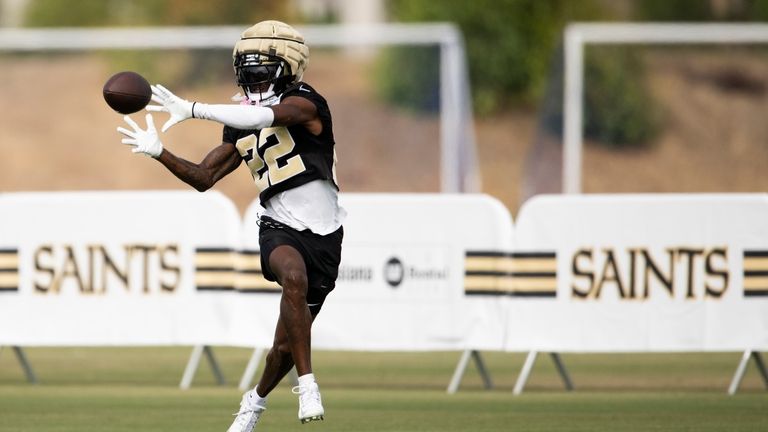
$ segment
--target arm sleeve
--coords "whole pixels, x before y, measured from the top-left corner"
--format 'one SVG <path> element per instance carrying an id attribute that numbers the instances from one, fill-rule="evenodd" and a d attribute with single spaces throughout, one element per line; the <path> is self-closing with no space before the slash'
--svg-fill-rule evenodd
<path id="1" fill-rule="evenodd" d="M 258 106 L 243 105 L 210 104 L 194 103 L 192 111 L 193 117 L 201 119 L 212 120 L 237 129 L 262 129 L 271 126 L 274 120 L 274 113 L 271 108 Z"/>

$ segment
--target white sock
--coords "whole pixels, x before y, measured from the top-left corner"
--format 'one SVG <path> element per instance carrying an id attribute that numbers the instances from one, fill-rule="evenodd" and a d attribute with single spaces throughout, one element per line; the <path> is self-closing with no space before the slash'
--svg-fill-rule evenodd
<path id="1" fill-rule="evenodd" d="M 253 391 L 249 393 L 249 396 L 250 402 L 256 405 L 260 406 L 265 407 L 267 402 L 267 397 L 263 397 L 258 394 L 257 386 L 255 387 L 254 387 Z"/>
<path id="2" fill-rule="evenodd" d="M 308 385 L 316 382 L 314 374 L 310 373 L 311 374 L 306 374 L 299 377 L 298 378 L 298 383 L 300 387 Z"/>

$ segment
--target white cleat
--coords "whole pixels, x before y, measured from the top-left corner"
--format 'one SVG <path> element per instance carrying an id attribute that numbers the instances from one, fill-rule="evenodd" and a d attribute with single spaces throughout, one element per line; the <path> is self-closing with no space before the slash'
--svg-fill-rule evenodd
<path id="1" fill-rule="evenodd" d="M 298 416 L 301 423 L 307 423 L 313 421 L 324 419 L 324 411 L 318 385 L 315 383 L 303 386 L 297 386 L 292 389 L 292 393 L 299 395 L 299 407 Z"/>
<path id="2" fill-rule="evenodd" d="M 265 407 L 253 403 L 249 397 L 251 391 L 245 393 L 241 402 L 239 412 L 234 414 L 236 416 L 234 421 L 227 432 L 252 432 L 254 429 L 261 415 L 266 409 Z"/>

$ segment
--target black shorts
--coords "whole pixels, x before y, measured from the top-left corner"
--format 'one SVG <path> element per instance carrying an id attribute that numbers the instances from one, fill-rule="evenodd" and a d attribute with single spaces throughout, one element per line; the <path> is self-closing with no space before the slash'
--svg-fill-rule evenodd
<path id="1" fill-rule="evenodd" d="M 307 271 L 308 286 L 307 301 L 311 313 L 315 315 L 319 312 L 328 294 L 334 289 L 341 258 L 341 247 L 343 236 L 343 227 L 327 235 L 319 235 L 307 230 L 300 231 L 262 215 L 259 222 L 260 229 L 259 234 L 260 256 L 262 272 L 265 278 L 270 281 L 276 282 L 276 277 L 269 267 L 269 256 L 274 249 L 282 245 L 289 245 L 295 248 L 303 257 Z"/>

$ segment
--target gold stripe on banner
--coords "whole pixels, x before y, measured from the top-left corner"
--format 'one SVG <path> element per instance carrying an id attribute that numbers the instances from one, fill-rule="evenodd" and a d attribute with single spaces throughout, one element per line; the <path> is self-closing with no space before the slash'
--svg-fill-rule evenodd
<path id="1" fill-rule="evenodd" d="M 195 259 L 196 269 L 195 283 L 199 291 L 236 291 L 246 293 L 260 293 L 264 292 L 279 293 L 283 290 L 277 283 L 268 281 L 264 278 L 261 270 L 260 255 L 258 251 L 253 250 L 235 251 L 224 248 L 206 248 L 197 250 Z"/>
<path id="2" fill-rule="evenodd" d="M 199 290 L 212 289 L 234 289 L 237 276 L 236 271 L 226 271 L 204 272 L 198 271 L 195 276 L 195 282 Z"/>
<path id="3" fill-rule="evenodd" d="M 12 253 L 0 253 L 0 269 L 6 270 L 11 269 L 18 269 L 19 263 L 18 256 L 15 251 Z"/>
<path id="4" fill-rule="evenodd" d="M 465 294 L 474 294 L 549 297 L 556 297 L 557 285 L 557 261 L 555 252 L 535 252 L 515 253 L 468 251 L 465 258 Z"/>
<path id="5" fill-rule="evenodd" d="M 517 277 L 500 277 L 466 276 L 464 280 L 467 291 L 497 291 L 501 293 L 528 292 L 535 293 L 554 293 L 556 290 L 556 278 L 533 278 L 525 279 Z"/>
<path id="6" fill-rule="evenodd" d="M 229 251 L 223 252 L 201 252 L 197 251 L 195 258 L 195 266 L 198 268 L 234 268 L 237 264 L 239 256 L 236 252 Z"/>
<path id="7" fill-rule="evenodd" d="M 19 265 L 18 252 L 16 249 L 0 249 L 0 292 L 18 291 L 19 281 L 18 269 Z"/>
<path id="8" fill-rule="evenodd" d="M 511 277 L 505 278 L 497 277 L 465 276 L 464 280 L 465 294 L 493 294 L 504 295 L 513 289 Z"/>
<path id="9" fill-rule="evenodd" d="M 753 276 L 749 277 L 744 277 L 744 286 L 745 290 L 754 290 L 759 289 L 768 290 L 768 276 Z"/>
<path id="10" fill-rule="evenodd" d="M 749 297 L 768 297 L 768 251 L 764 250 L 745 250 L 743 256 L 743 280 L 744 296 Z"/>
<path id="11" fill-rule="evenodd" d="M 280 293 L 283 289 L 275 282 L 271 282 L 266 280 L 261 273 L 239 273 L 236 287 L 238 291 L 245 292 L 271 292 Z"/>
<path id="12" fill-rule="evenodd" d="M 768 257 L 750 257 L 748 256 L 744 258 L 744 271 L 768 271 Z"/>
<path id="13" fill-rule="evenodd" d="M 16 291 L 18 288 L 19 280 L 19 276 L 17 272 L 0 272 L 0 289 L 5 290 L 11 289 Z"/>
<path id="14" fill-rule="evenodd" d="M 238 252 L 227 248 L 200 248 L 196 250 L 195 261 L 195 283 L 198 291 L 230 291 L 234 290 L 237 276 L 237 265 L 239 257 Z"/>
<path id="15" fill-rule="evenodd" d="M 248 293 L 279 293 L 283 290 L 277 283 L 268 281 L 263 277 L 261 266 L 261 257 L 259 251 L 253 250 L 245 250 L 241 252 L 238 267 L 239 272 L 236 286 L 237 292 Z"/>
<path id="16" fill-rule="evenodd" d="M 260 253 L 249 252 L 245 251 L 239 255 L 238 264 L 237 268 L 241 271 L 254 271 L 261 272 Z"/>
<path id="17" fill-rule="evenodd" d="M 465 260 L 465 269 L 473 271 L 495 271 L 518 272 L 556 272 L 557 268 L 557 263 L 555 259 L 547 258 L 524 258 L 526 259 L 507 257 L 467 257 Z"/>

